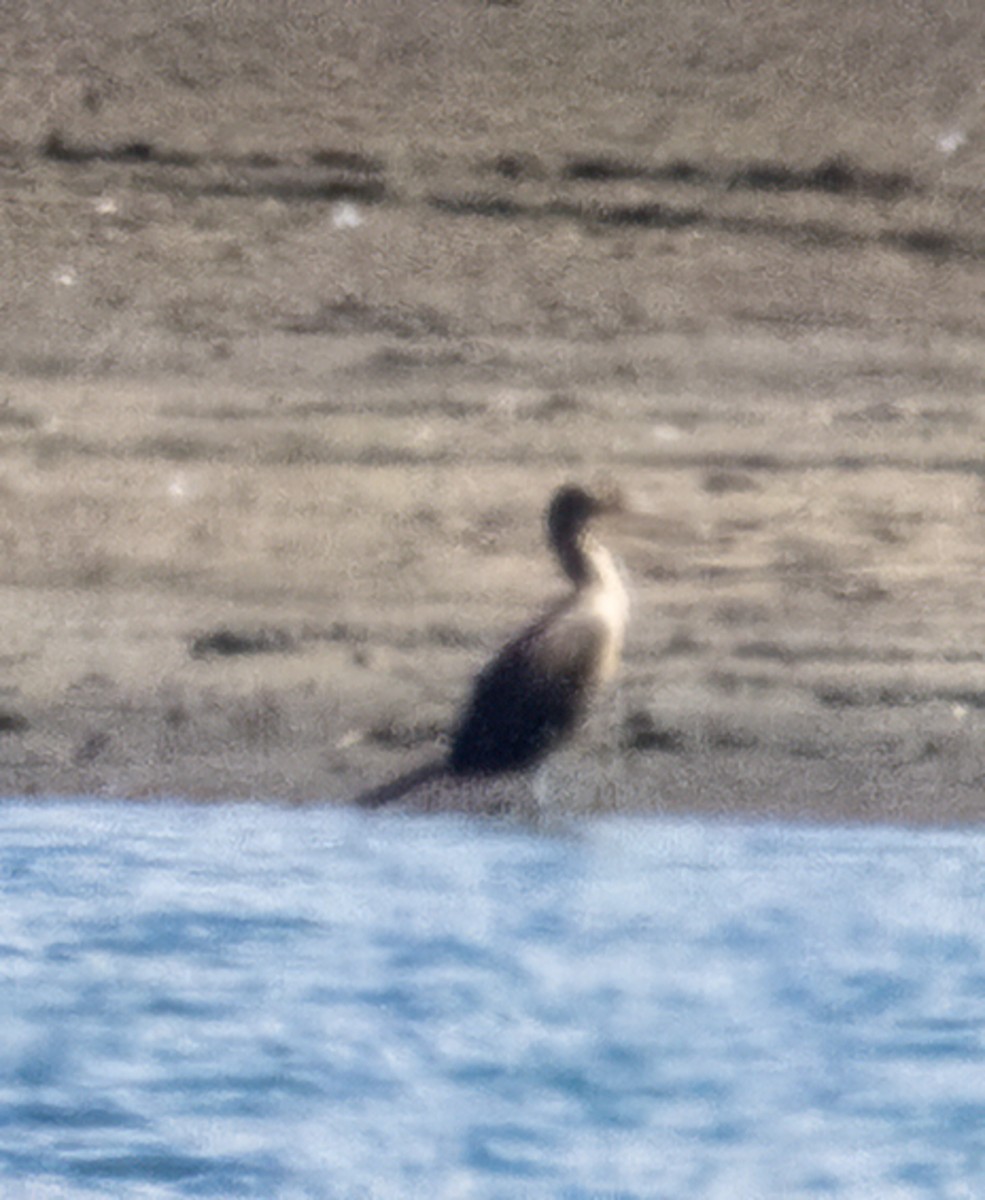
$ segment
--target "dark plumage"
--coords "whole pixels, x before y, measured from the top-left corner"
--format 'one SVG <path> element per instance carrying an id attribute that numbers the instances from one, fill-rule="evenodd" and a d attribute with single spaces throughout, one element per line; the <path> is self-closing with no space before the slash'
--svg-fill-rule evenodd
<path id="1" fill-rule="evenodd" d="M 537 637 L 545 631 L 540 623 L 506 645 L 478 676 L 468 705 L 453 738 L 448 761 L 450 772 L 461 775 L 494 773 L 532 767 L 573 733 L 586 712 L 592 666 L 598 656 L 602 632 L 593 621 L 571 626 L 560 656 L 549 662 Z"/>
<path id="2" fill-rule="evenodd" d="M 588 527 L 593 517 L 623 508 L 619 496 L 594 494 L 571 484 L 555 492 L 546 515 L 548 541 L 575 590 L 508 642 L 479 674 L 452 740 L 447 760 L 415 771 L 360 798 L 359 803 L 372 808 L 403 795 L 411 788 L 440 774 L 455 777 L 488 776 L 533 768 L 574 733 L 585 716 L 596 688 L 612 674 L 618 663 L 628 609 L 626 594 L 608 551 L 593 538 Z"/>

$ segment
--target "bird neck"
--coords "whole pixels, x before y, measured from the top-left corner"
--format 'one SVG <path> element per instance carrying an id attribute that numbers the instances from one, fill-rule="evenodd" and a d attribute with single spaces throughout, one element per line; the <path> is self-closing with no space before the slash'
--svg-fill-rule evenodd
<path id="1" fill-rule="evenodd" d="M 555 547 L 562 568 L 578 590 L 596 589 L 623 593 L 623 587 L 618 570 L 609 551 L 589 533 L 585 530 Z"/>

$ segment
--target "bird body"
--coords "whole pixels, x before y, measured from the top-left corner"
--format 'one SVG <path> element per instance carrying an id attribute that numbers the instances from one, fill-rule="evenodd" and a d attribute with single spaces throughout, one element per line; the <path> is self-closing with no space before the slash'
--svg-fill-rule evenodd
<path id="1" fill-rule="evenodd" d="M 628 596 L 611 555 L 588 531 L 592 517 L 622 508 L 616 497 L 598 497 L 578 487 L 566 486 L 556 491 L 547 512 L 548 537 L 552 548 L 575 589 L 506 643 L 479 674 L 452 739 L 447 759 L 416 771 L 359 799 L 364 806 L 375 807 L 440 774 L 455 778 L 492 776 L 531 769 L 572 736 L 586 715 L 593 695 L 617 671 L 628 617 Z"/>
<path id="2" fill-rule="evenodd" d="M 585 717 L 594 691 L 614 674 L 619 661 L 628 611 L 626 592 L 607 551 L 596 542 L 590 549 L 598 576 L 558 604 L 507 643 L 478 676 L 463 717 L 453 737 L 448 766 L 454 775 L 487 774 L 532 767 L 572 735 Z"/>

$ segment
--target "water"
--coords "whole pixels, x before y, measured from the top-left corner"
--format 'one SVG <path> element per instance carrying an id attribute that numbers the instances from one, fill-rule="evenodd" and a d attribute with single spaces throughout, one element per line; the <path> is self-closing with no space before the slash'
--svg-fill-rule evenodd
<path id="1" fill-rule="evenodd" d="M 548 836 L 509 827 L 442 820 L 381 819 L 337 810 L 6 802 L 0 812 L 0 1193 L 6 1200 L 99 1197 L 401 1198 L 638 1197 L 731 1199 L 985 1197 L 985 834 L 607 820 Z"/>

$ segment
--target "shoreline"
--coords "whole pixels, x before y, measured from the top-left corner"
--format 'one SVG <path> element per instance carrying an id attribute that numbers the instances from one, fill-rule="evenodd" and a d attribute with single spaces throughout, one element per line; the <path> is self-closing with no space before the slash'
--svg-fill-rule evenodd
<path id="1" fill-rule="evenodd" d="M 544 501 L 560 482 L 615 481 L 657 514 L 653 527 L 614 544 L 630 582 L 632 613 L 620 683 L 564 764 L 574 805 L 946 824 L 985 820 L 985 260 L 978 17 L 955 30 L 889 3 L 860 10 L 845 0 L 761 5 L 739 28 L 713 0 L 678 7 L 454 4 L 444 21 L 427 5 L 326 7 L 292 0 L 276 18 L 257 0 L 179 20 L 162 4 L 112 17 L 80 0 L 75 22 L 41 36 L 44 16 L 14 17 L 0 169 L 0 621 L 0 792 L 336 800 L 404 772 L 435 753 L 476 670 L 507 636 L 542 609 L 560 588 L 540 531 Z"/>

